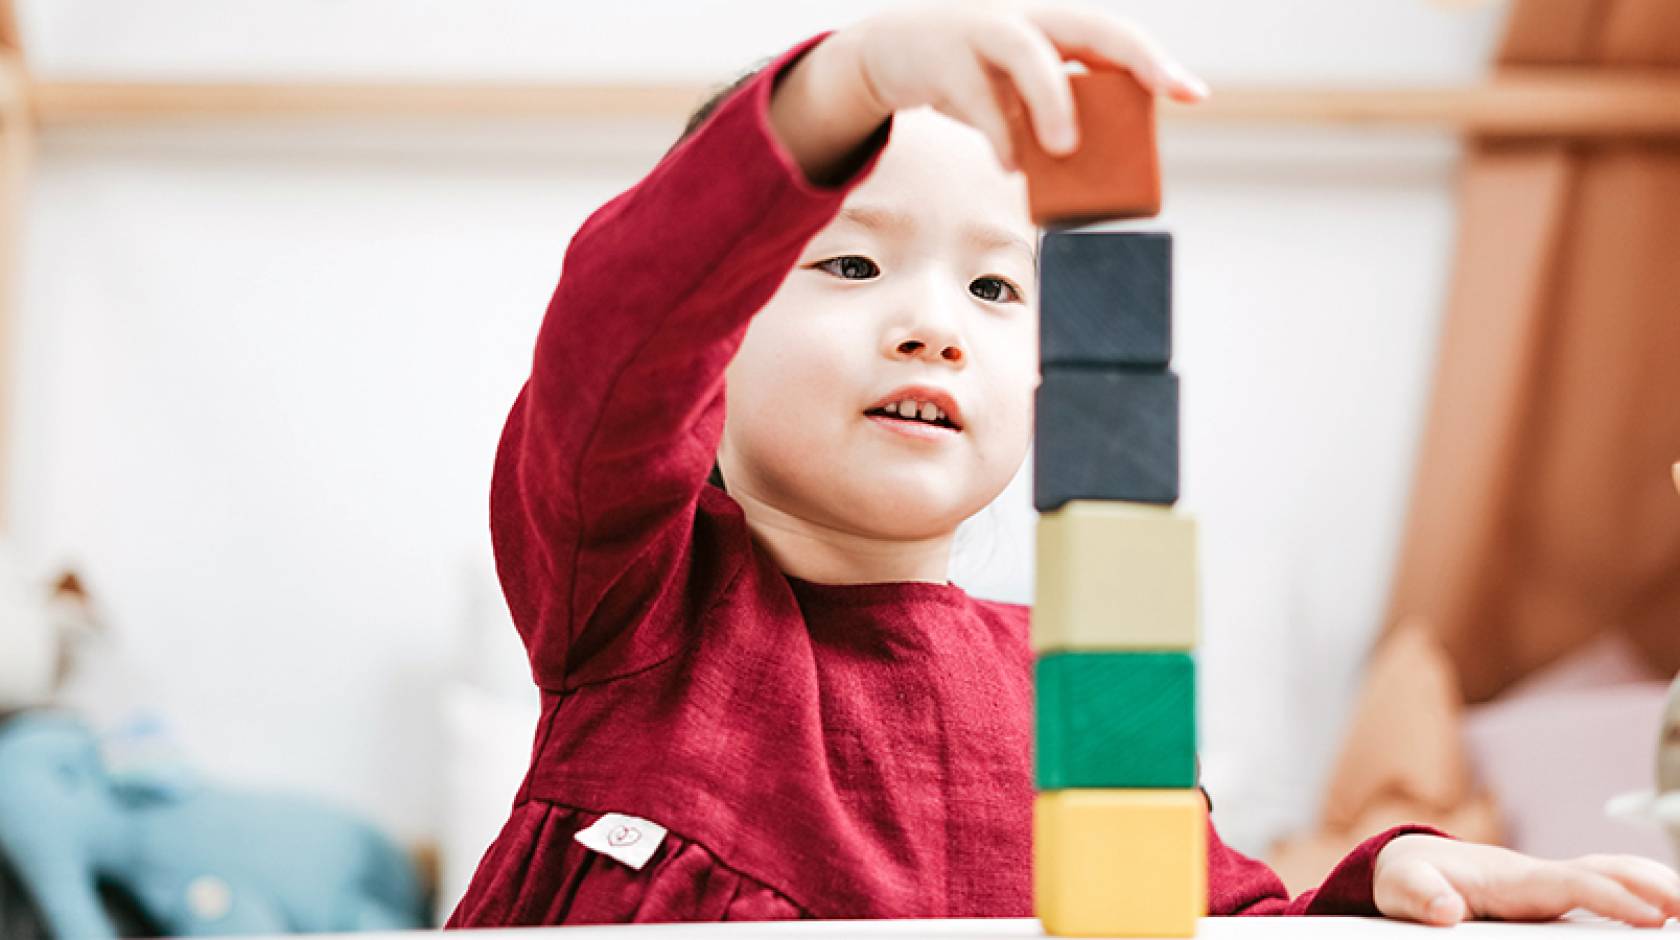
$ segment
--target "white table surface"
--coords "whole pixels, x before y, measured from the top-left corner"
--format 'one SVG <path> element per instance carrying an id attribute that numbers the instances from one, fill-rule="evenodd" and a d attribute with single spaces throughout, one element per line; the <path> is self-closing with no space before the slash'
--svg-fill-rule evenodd
<path id="1" fill-rule="evenodd" d="M 955 940 L 1022 940 L 1044 936 L 1036 919 L 956 919 L 952 920 L 834 921 L 628 925 L 503 929 L 450 933 L 467 940 L 539 940 L 545 936 L 560 940 L 764 940 L 815 938 L 826 940 L 868 940 L 880 937 Z M 1378 918 L 1300 917 L 1205 918 L 1197 935 L 1200 940 L 1329 940 L 1335 938 L 1382 938 L 1386 940 L 1423 940 L 1430 937 L 1463 940 L 1621 940 L 1656 935 L 1680 939 L 1680 922 L 1671 921 L 1663 931 L 1640 930 L 1583 915 L 1563 921 L 1535 924 L 1471 922 L 1445 930 Z M 404 940 L 436 934 L 414 932 L 311 935 L 311 940 L 339 937 L 345 940 Z"/>

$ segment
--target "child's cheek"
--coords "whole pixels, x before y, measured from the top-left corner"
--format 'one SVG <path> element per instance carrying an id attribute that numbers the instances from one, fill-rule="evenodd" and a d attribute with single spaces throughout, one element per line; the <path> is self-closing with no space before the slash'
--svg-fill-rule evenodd
<path id="1" fill-rule="evenodd" d="M 782 441 L 807 444 L 814 438 L 833 432 L 840 417 L 849 416 L 870 391 L 858 375 L 871 375 L 858 361 L 874 344 L 859 333 L 857 316 L 835 316 L 832 303 L 823 303 L 823 298 L 812 298 L 795 310 L 791 304 L 765 309 L 750 329 L 741 354 L 749 359 L 746 370 L 752 372 L 750 407 L 755 423 L 772 432 Z M 806 298 L 781 298 L 792 302 Z"/>

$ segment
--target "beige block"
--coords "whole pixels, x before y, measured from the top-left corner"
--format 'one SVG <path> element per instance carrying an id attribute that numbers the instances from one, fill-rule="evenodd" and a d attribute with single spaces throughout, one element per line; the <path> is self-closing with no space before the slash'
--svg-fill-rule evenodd
<path id="1" fill-rule="evenodd" d="M 1032 616 L 1032 645 L 1037 652 L 1123 649 L 1184 650 L 1194 649 L 1198 635 L 1197 543 L 1195 519 L 1167 507 L 1128 501 L 1069 501 L 1060 510 L 1040 515 L 1037 534 L 1036 596 Z"/>

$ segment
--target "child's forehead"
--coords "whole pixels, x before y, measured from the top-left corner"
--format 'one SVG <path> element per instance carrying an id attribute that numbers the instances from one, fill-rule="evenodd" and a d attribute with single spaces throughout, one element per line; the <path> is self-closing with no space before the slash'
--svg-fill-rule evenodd
<path id="1" fill-rule="evenodd" d="M 847 195 L 836 223 L 886 230 L 908 228 L 961 230 L 986 240 L 1026 245 L 1030 254 L 1038 233 L 1029 215 L 1024 178 L 1004 171 L 986 138 L 974 129 L 925 108 L 897 114 L 889 141 L 871 174 Z"/>

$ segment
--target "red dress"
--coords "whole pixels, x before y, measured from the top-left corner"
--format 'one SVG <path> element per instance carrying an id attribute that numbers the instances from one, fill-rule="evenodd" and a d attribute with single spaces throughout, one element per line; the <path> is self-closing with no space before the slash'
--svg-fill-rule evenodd
<path id="1" fill-rule="evenodd" d="M 838 188 L 813 187 L 771 133 L 767 110 L 772 81 L 821 36 L 797 46 L 741 90 L 640 182 L 596 211 L 575 235 L 537 340 L 531 376 L 514 404 L 496 457 L 490 519 L 500 579 L 543 695 L 533 759 L 510 816 L 449 921 L 448 927 L 732 919 L 1030 916 L 1031 674 L 1027 607 L 974 599 L 950 583 L 819 584 L 786 576 L 755 543 L 734 499 L 706 483 L 724 422 L 723 375 L 751 317 L 772 295 L 808 240 L 836 213 L 846 192 L 872 169 L 891 123 L 872 139 L 866 165 Z M 1290 900 L 1270 869 L 1225 847 L 1210 829 L 1210 908 L 1213 913 L 1372 913 L 1371 865 L 1388 832 L 1357 849 L 1318 891 Z M 581 845 L 572 836 L 607 812 L 645 818 L 670 830 L 640 870 Z"/>

